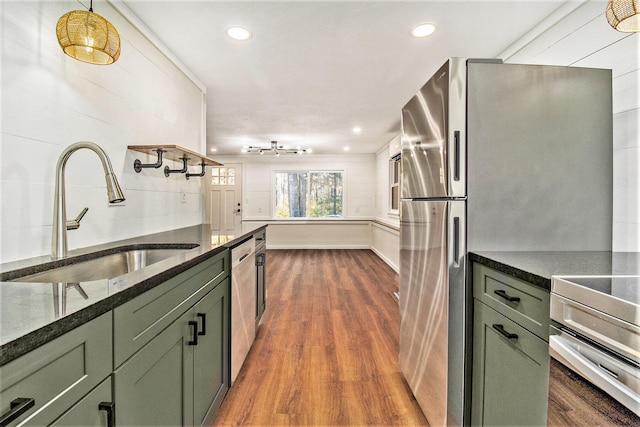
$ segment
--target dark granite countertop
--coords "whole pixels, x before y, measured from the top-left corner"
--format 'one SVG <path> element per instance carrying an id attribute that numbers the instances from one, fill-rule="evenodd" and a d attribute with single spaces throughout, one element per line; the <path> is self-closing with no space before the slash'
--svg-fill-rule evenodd
<path id="1" fill-rule="evenodd" d="M 510 275 L 550 291 L 552 276 L 589 275 L 637 274 L 640 270 L 640 257 L 639 253 L 572 251 L 524 252 L 510 251 L 501 252 L 495 251 L 478 251 L 469 254 L 470 260 Z"/>
<path id="2" fill-rule="evenodd" d="M 223 235 L 204 224 L 119 241 L 71 251 L 65 260 L 52 260 L 50 256 L 45 256 L 3 264 L 0 269 L 0 366 L 53 339 L 107 312 L 226 249 L 236 245 L 267 226 L 261 225 L 245 225 L 233 235 Z M 38 266 L 44 263 L 65 264 L 84 261 L 96 251 L 113 252 L 119 247 L 131 245 L 154 245 L 167 243 L 176 244 L 197 243 L 198 247 L 186 250 L 180 254 L 150 265 L 139 270 L 110 279 L 79 282 L 80 288 L 68 284 L 63 292 L 65 298 L 60 298 L 57 284 L 45 283 L 8 282 L 13 279 L 38 270 Z M 19 269 L 23 272 L 18 275 L 14 272 Z"/>

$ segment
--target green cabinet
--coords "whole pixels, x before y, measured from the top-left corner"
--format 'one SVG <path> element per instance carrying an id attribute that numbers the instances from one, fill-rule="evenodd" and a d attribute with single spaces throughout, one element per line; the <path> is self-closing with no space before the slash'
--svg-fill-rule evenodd
<path id="1" fill-rule="evenodd" d="M 548 292 L 534 286 L 480 265 L 473 264 L 474 284 L 473 351 L 472 376 L 472 397 L 471 420 L 472 425 L 546 426 L 549 373 L 548 327 L 546 333 L 540 325 L 548 325 L 549 311 Z"/>
<path id="2" fill-rule="evenodd" d="M 33 399 L 33 405 L 5 425 L 49 425 L 53 423 L 60 425 L 68 425 L 82 419 L 81 425 L 106 425 L 106 415 L 98 407 L 101 401 L 112 401 L 111 388 L 107 387 L 107 392 L 100 394 L 100 402 L 85 398 L 102 382 L 110 377 L 112 361 L 112 336 L 111 331 L 112 313 L 108 312 L 0 367 L 0 412 L 3 417 L 12 413 L 12 402 L 19 398 Z M 83 402 L 78 409 L 78 402 Z"/>
<path id="3" fill-rule="evenodd" d="M 188 344 L 191 338 L 187 322 L 193 317 L 191 312 L 184 314 L 123 365 L 114 372 L 115 393 L 117 406 L 116 417 L 116 426 L 163 425 L 193 425 L 193 415 L 190 409 L 193 405 L 193 364 L 188 362 L 193 359 L 192 348 Z"/>
<path id="4" fill-rule="evenodd" d="M 193 367 L 194 421 L 197 426 L 207 423 L 207 417 L 213 417 L 222 403 L 230 384 L 229 357 L 229 307 L 230 281 L 228 278 L 194 306 L 193 312 L 199 323 L 198 338 L 197 345 L 193 346 Z"/>
<path id="5" fill-rule="evenodd" d="M 160 292 L 145 293 L 115 310 L 122 314 L 114 329 L 116 350 L 119 342 L 126 352 L 144 342 L 137 351 L 114 371 L 114 389 L 117 406 L 116 424 L 120 426 L 153 425 L 201 425 L 213 417 L 223 400 L 229 387 L 229 340 L 230 280 L 228 276 L 228 251 L 182 274 L 181 281 L 170 280 L 170 286 L 159 285 Z M 136 318 L 145 328 L 133 325 L 130 329 L 142 329 L 138 334 L 132 334 L 121 320 Z M 158 328 L 156 336 L 149 335 L 149 328 Z M 196 291 L 185 294 L 181 291 L 185 288 Z M 155 304 L 162 306 L 162 310 L 155 308 Z M 225 273 L 220 275 L 221 265 Z M 157 324 L 161 324 L 165 327 L 161 330 Z M 141 311 L 151 315 L 142 316 Z M 139 338 L 146 333 L 145 339 Z"/>
<path id="6" fill-rule="evenodd" d="M 111 426 L 114 424 L 108 419 L 114 415 L 114 408 L 110 406 L 113 402 L 112 395 L 112 384 L 111 377 L 109 377 L 72 407 L 51 425 L 57 427 L 72 427 L 76 426 L 91 427 L 96 427 Z"/>
<path id="7" fill-rule="evenodd" d="M 200 426 L 210 425 L 230 386 L 230 262 L 228 250 L 223 250 L 183 272 L 152 288 L 112 310 L 0 367 L 0 425 L 111 426 L 170 425 Z"/>
<path id="8" fill-rule="evenodd" d="M 264 229 L 256 233 L 254 236 L 256 244 L 256 329 L 260 322 L 266 308 L 267 291 L 266 286 L 266 230 Z"/>

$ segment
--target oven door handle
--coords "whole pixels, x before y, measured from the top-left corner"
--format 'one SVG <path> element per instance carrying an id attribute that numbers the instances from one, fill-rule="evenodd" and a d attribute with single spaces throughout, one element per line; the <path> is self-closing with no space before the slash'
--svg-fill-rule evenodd
<path id="1" fill-rule="evenodd" d="M 635 413 L 640 416 L 640 395 L 619 381 L 611 374 L 609 370 L 604 370 L 574 349 L 563 335 L 552 335 L 549 339 L 550 352 L 552 356 L 566 365 L 583 377 L 606 392 Z M 610 357 L 602 354 L 603 359 Z"/>

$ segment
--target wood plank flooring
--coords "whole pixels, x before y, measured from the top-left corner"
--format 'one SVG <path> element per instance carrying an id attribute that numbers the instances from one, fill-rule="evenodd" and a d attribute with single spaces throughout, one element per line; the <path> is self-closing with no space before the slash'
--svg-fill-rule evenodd
<path id="1" fill-rule="evenodd" d="M 398 275 L 370 250 L 268 250 L 267 255 L 267 307 L 254 344 L 240 373 L 214 421 L 215 426 L 259 426 L 428 425 L 398 368 L 398 349 L 399 317 L 398 306 L 391 293 L 398 290 Z"/>

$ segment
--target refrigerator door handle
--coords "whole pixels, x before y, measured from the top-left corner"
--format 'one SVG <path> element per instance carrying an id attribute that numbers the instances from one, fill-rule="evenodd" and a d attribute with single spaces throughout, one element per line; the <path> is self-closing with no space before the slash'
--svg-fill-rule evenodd
<path id="1" fill-rule="evenodd" d="M 453 177 L 454 181 L 460 181 L 460 164 L 461 160 L 460 147 L 460 130 L 455 130 L 454 133 L 454 175 Z"/>
<path id="2" fill-rule="evenodd" d="M 460 265 L 459 259 L 460 259 L 460 217 L 454 217 L 453 220 L 453 264 L 457 269 Z"/>

